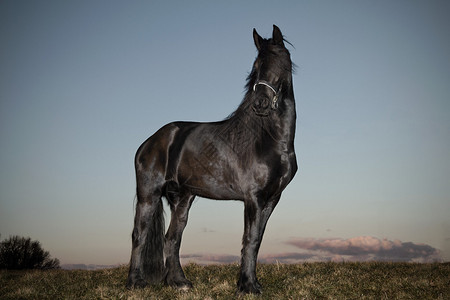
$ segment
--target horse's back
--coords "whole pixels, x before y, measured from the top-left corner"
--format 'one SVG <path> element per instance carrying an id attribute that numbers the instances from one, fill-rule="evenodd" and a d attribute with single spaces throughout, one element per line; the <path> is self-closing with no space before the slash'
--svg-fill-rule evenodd
<path id="1" fill-rule="evenodd" d="M 174 152 L 174 148 L 180 148 L 185 140 L 181 138 L 185 133 L 199 124 L 195 122 L 172 122 L 163 126 L 145 141 L 141 144 L 136 153 L 135 158 L 135 164 L 137 169 L 139 168 L 149 170 L 155 167 L 162 167 L 167 165 L 169 159 L 169 155 Z"/>

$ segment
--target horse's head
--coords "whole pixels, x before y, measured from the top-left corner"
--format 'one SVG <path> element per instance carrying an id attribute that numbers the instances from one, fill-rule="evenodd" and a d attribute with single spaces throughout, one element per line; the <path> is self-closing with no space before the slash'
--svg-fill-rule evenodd
<path id="1" fill-rule="evenodd" d="M 254 42 L 258 51 L 258 55 L 249 78 L 249 87 L 252 94 L 253 102 L 252 107 L 255 113 L 260 116 L 268 116 L 271 110 L 277 110 L 283 98 L 286 94 L 291 86 L 292 76 L 292 64 L 289 53 L 284 44 L 283 36 L 279 28 L 274 24 L 272 38 L 266 39 L 262 38 L 254 28 L 253 33 Z"/>

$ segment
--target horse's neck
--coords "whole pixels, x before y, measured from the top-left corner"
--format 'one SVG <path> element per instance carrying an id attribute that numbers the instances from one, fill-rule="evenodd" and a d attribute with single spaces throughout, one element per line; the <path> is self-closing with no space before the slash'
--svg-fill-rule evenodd
<path id="1" fill-rule="evenodd" d="M 292 87 L 289 85 L 287 94 L 280 101 L 286 102 L 283 106 L 284 111 L 265 117 L 257 116 L 253 110 L 251 103 L 251 91 L 249 90 L 246 96 L 236 111 L 229 116 L 222 124 L 220 128 L 221 134 L 232 139 L 246 139 L 254 142 L 258 140 L 265 139 L 268 135 L 282 143 L 293 144 L 295 133 L 295 124 L 296 120 L 295 101 Z M 281 107 L 277 109 L 282 109 Z"/>
<path id="2" fill-rule="evenodd" d="M 278 116 L 280 117 L 278 122 L 279 126 L 277 130 L 278 134 L 279 143 L 283 145 L 283 150 L 288 152 L 293 151 L 294 147 L 294 143 L 296 124 L 296 119 L 295 102 L 292 97 L 292 100 L 286 100 L 286 110 Z"/>

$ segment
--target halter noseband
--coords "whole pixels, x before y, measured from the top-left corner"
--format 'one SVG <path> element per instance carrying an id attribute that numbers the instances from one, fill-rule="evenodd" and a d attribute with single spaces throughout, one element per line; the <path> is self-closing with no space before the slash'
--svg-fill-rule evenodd
<path id="1" fill-rule="evenodd" d="M 272 97 L 271 108 L 273 109 L 277 109 L 278 107 L 278 93 L 279 93 L 269 82 L 262 80 L 257 80 L 253 87 L 253 91 L 256 91 L 256 86 L 258 85 L 262 85 L 266 86 L 273 91 L 274 95 L 273 99 Z"/>

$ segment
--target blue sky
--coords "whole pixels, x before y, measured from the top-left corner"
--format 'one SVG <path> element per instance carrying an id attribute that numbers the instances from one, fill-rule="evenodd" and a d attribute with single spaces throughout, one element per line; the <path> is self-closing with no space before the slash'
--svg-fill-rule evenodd
<path id="1" fill-rule="evenodd" d="M 300 170 L 287 189 L 269 222 L 261 250 L 261 259 L 286 261 L 323 260 L 365 260 L 381 258 L 389 252 L 388 258 L 427 261 L 435 259 L 450 260 L 450 18 L 450 3 L 444 1 L 212 1 L 0 1 L 0 233 L 2 239 L 15 234 L 27 236 L 40 241 L 45 249 L 64 263 L 104 264 L 127 263 L 130 255 L 135 191 L 133 160 L 135 151 L 142 142 L 164 124 L 176 120 L 213 121 L 223 119 L 235 109 L 243 98 L 245 81 L 256 54 L 251 34 L 254 27 L 264 37 L 270 37 L 273 24 L 277 24 L 294 47 L 289 46 L 292 58 L 298 66 L 293 78 L 298 113 L 296 147 Z M 197 198 L 193 205 L 182 245 L 183 258 L 209 262 L 231 261 L 239 255 L 243 224 L 243 204 L 232 201 L 220 202 Z"/>

